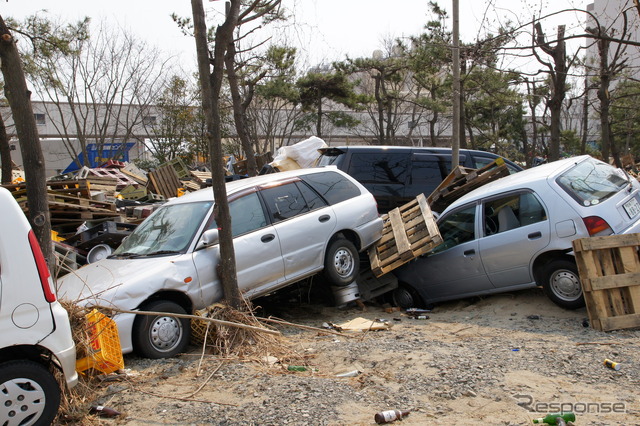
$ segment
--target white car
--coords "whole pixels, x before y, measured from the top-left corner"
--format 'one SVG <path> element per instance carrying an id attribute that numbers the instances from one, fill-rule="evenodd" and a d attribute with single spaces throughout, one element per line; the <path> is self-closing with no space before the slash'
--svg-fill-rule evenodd
<path id="1" fill-rule="evenodd" d="M 67 312 L 57 300 L 52 279 L 40 247 L 34 233 L 22 211 L 8 190 L 0 187 L 0 209 L 2 216 L 0 223 L 0 425 L 51 424 L 57 414 L 61 396 L 61 390 L 54 371 L 59 371 L 68 387 L 73 387 L 77 382 L 75 345 L 73 341 Z"/>
<path id="2" fill-rule="evenodd" d="M 588 156 L 580 156 L 546 164 L 508 176 L 487 184 L 465 195 L 446 209 L 437 222 L 444 242 L 427 255 L 410 262 L 394 271 L 400 285 L 392 295 L 399 306 L 407 307 L 448 300 L 541 286 L 552 301 L 563 307 L 571 309 L 584 306 L 584 299 L 572 249 L 572 241 L 583 237 L 640 232 L 640 184 L 623 171 Z"/>
<path id="3" fill-rule="evenodd" d="M 346 286 L 354 281 L 359 271 L 359 254 L 381 237 L 382 225 L 373 196 L 355 180 L 334 167 L 297 170 L 265 175 L 226 183 L 231 214 L 238 284 L 247 299 L 261 296 L 322 271 L 331 284 Z M 61 297 L 84 304 L 114 306 L 120 309 L 178 313 L 188 313 L 208 306 L 224 297 L 216 274 L 219 252 L 217 225 L 212 216 L 214 202 L 212 189 L 208 188 L 169 201 L 138 226 L 108 258 L 85 266 L 58 281 Z M 140 355 L 151 358 L 170 357 L 184 350 L 189 340 L 189 321 L 167 316 L 150 316 L 131 314 L 118 314 L 114 318 L 118 326 L 123 354 L 134 350 Z"/>

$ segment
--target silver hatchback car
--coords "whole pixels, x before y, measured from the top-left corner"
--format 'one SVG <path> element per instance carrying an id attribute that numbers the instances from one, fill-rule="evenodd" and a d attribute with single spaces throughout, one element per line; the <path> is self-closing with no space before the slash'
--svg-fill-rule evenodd
<path id="1" fill-rule="evenodd" d="M 422 304 L 541 286 L 552 301 L 562 307 L 574 309 L 585 305 L 572 248 L 572 240 L 589 236 L 632 233 L 640 232 L 640 186 L 637 180 L 628 176 L 625 172 L 589 156 L 580 156 L 546 164 L 505 177 L 481 187 L 467 194 L 446 209 L 437 222 L 444 242 L 427 255 L 417 259 L 394 271 L 400 284 L 393 294 L 395 302 L 402 307 L 418 306 Z"/>
<path id="2" fill-rule="evenodd" d="M 373 196 L 354 179 L 333 167 L 323 169 L 306 169 L 265 175 L 227 183 L 235 251 L 238 285 L 247 298 L 261 296 L 322 271 L 331 284 L 342 286 L 352 283 L 359 272 L 359 252 L 364 250 L 380 238 L 383 226 Z M 208 306 L 224 297 L 216 274 L 219 252 L 217 225 L 212 214 L 214 202 L 212 189 L 208 188 L 169 201 L 151 215 L 107 258 L 85 266 L 59 280 L 59 294 L 66 299 L 84 304 L 112 306 L 124 310 L 141 310 L 159 312 L 188 313 Z M 132 314 L 119 314 L 114 317 L 117 324 L 123 353 L 134 351 L 145 357 L 160 358 L 173 356 L 185 348 L 189 340 L 189 322 L 169 316 L 148 316 Z"/>

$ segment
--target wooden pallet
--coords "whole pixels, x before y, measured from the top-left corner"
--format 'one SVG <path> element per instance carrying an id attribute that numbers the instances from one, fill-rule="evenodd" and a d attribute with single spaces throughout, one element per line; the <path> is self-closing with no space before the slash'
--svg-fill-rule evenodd
<path id="1" fill-rule="evenodd" d="M 148 186 L 151 191 L 157 194 L 159 194 L 167 198 L 176 197 L 178 192 L 178 188 L 182 187 L 182 185 L 173 166 L 171 165 L 160 166 L 156 171 L 148 172 Z"/>
<path id="2" fill-rule="evenodd" d="M 212 172 L 191 171 L 191 177 L 193 181 L 197 183 L 200 187 L 201 188 L 208 186 L 206 181 L 212 179 Z"/>
<path id="3" fill-rule="evenodd" d="M 627 234 L 601 237 L 582 238 L 574 241 L 573 245 L 591 326 L 597 330 L 605 331 L 628 328 L 640 327 L 640 234 Z"/>
<path id="4" fill-rule="evenodd" d="M 109 182 L 109 186 L 115 181 L 116 191 L 130 185 L 139 183 L 120 171 L 120 169 L 114 168 L 94 168 L 89 170 L 89 174 L 87 175 L 87 179 L 91 181 L 94 185 L 99 183 L 99 178 L 103 178 L 103 182 Z"/>
<path id="5" fill-rule="evenodd" d="M 459 166 L 453 169 L 452 171 L 434 191 L 428 196 L 427 201 L 432 211 L 442 212 L 453 202 L 467 193 L 489 182 L 508 175 L 509 171 L 507 166 L 502 158 L 497 158 L 496 160 L 482 168 L 478 169 L 472 169 Z"/>
<path id="6" fill-rule="evenodd" d="M 431 211 L 423 194 L 419 194 L 415 200 L 391 211 L 383 216 L 384 224 L 382 238 L 373 246 L 369 250 L 369 257 L 373 273 L 378 277 L 387 273 L 416 257 L 426 253 L 442 242 L 442 238 L 436 224 Z"/>

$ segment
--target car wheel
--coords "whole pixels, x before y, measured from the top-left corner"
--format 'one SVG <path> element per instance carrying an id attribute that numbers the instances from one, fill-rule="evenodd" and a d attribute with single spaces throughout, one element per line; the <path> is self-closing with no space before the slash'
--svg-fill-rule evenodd
<path id="1" fill-rule="evenodd" d="M 184 351 L 189 342 L 190 336 L 190 320 L 183 318 L 178 318 L 168 315 L 138 315 L 134 322 L 132 337 L 135 351 L 142 357 L 155 359 L 172 357 Z M 181 314 L 186 314 L 185 310 L 179 305 L 170 301 L 158 300 L 145 305 L 141 310 L 153 312 L 163 312 Z"/>
<path id="2" fill-rule="evenodd" d="M 392 293 L 392 300 L 395 306 L 397 306 L 403 309 L 416 308 L 424 308 L 424 303 L 422 299 L 415 289 L 410 286 L 406 284 L 400 284 Z"/>
<path id="3" fill-rule="evenodd" d="M 576 264 L 568 260 L 554 260 L 545 265 L 542 276 L 544 280 L 542 284 L 545 294 L 557 305 L 567 309 L 577 309 L 585 305 L 582 289 Z"/>
<path id="4" fill-rule="evenodd" d="M 324 269 L 323 274 L 331 285 L 340 286 L 346 286 L 352 283 L 356 278 L 359 272 L 359 257 L 358 252 L 354 244 L 350 241 L 344 238 L 339 238 L 330 243 L 325 256 Z"/>
<path id="5" fill-rule="evenodd" d="M 52 373 L 43 365 L 34 361 L 22 360 L 20 361 L 10 361 L 0 364 L 0 420 L 2 424 L 29 425 L 51 425 L 58 411 L 60 403 L 60 389 L 58 383 Z"/>

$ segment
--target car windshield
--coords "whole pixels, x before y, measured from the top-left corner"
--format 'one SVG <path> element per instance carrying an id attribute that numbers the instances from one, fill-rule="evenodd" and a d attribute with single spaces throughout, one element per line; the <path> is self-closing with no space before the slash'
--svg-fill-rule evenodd
<path id="1" fill-rule="evenodd" d="M 629 182 L 627 178 L 622 171 L 600 161 L 593 159 L 589 159 L 578 164 L 557 178 L 558 184 L 570 195 L 580 203 L 585 206 L 596 205 L 622 190 Z"/>
<path id="2" fill-rule="evenodd" d="M 110 257 L 133 257 L 176 254 L 185 252 L 198 229 L 211 208 L 212 201 L 169 205 L 162 207 L 155 212 L 133 231 L 114 252 Z"/>

